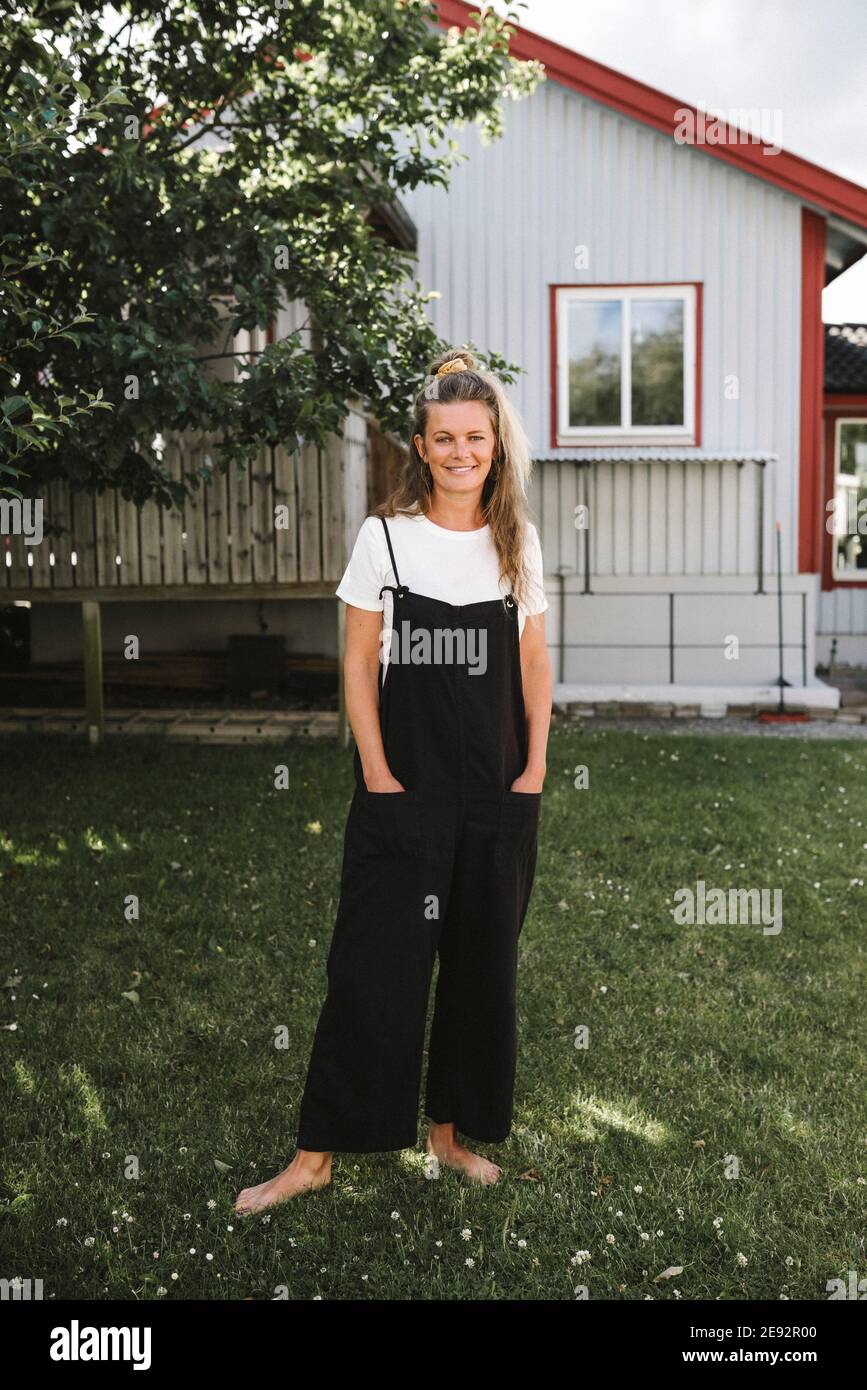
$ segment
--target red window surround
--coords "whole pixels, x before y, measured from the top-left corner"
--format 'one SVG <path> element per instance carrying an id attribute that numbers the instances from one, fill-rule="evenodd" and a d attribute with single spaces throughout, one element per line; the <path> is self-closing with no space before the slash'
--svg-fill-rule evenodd
<path id="1" fill-rule="evenodd" d="M 833 574 L 834 538 L 826 528 L 827 513 L 825 503 L 834 497 L 836 485 L 834 457 L 836 422 L 839 418 L 867 418 L 867 395 L 839 395 L 825 395 L 823 432 L 824 446 L 823 477 L 824 481 L 821 520 L 822 590 L 831 590 L 837 588 L 864 588 L 867 583 L 867 575 L 862 579 L 836 579 Z"/>

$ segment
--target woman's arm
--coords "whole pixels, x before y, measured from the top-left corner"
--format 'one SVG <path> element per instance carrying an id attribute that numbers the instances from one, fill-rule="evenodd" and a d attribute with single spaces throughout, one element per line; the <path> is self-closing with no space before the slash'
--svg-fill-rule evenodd
<path id="1" fill-rule="evenodd" d="M 527 616 L 521 638 L 520 651 L 523 692 L 528 726 L 528 765 L 512 785 L 511 790 L 527 792 L 542 791 L 546 770 L 546 752 L 552 708 L 553 682 L 545 635 L 544 613 Z"/>
<path id="2" fill-rule="evenodd" d="M 363 609 L 347 604 L 346 633 L 346 649 L 344 661 L 344 686 L 347 715 L 357 744 L 365 783 L 368 790 L 378 792 L 395 792 L 404 790 L 401 783 L 391 775 L 386 759 L 381 732 L 378 683 L 380 663 L 382 612 Z"/>

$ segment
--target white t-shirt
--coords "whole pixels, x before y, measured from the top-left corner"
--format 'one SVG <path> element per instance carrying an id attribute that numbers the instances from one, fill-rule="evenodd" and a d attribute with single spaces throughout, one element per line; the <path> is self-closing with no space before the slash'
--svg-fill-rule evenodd
<path id="1" fill-rule="evenodd" d="M 489 524 L 474 531 L 455 531 L 441 527 L 422 513 L 385 518 L 401 582 L 407 585 L 411 591 L 456 605 L 490 601 L 511 592 L 506 578 L 499 580 L 499 563 Z M 387 591 L 379 598 L 382 586 L 397 584 L 381 519 L 370 515 L 360 527 L 350 560 L 335 594 L 350 605 L 372 611 L 383 611 L 384 652 L 388 654 L 392 619 L 393 594 Z M 525 560 L 532 577 L 526 606 L 518 605 L 519 635 L 523 630 L 527 614 L 541 613 L 549 607 L 545 593 L 542 551 L 536 527 L 528 520 L 525 541 Z"/>

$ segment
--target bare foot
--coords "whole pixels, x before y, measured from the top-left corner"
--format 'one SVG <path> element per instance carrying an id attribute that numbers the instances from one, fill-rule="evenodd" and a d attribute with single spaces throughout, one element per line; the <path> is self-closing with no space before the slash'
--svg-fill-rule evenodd
<path id="1" fill-rule="evenodd" d="M 438 1125 L 431 1122 L 426 1141 L 426 1153 L 435 1155 L 438 1160 L 449 1166 L 464 1172 L 471 1180 L 487 1185 L 495 1184 L 503 1170 L 496 1164 L 480 1155 L 469 1150 L 457 1141 L 453 1123 Z"/>
<path id="2" fill-rule="evenodd" d="M 322 1154 L 299 1150 L 287 1168 L 272 1178 L 256 1186 L 245 1188 L 238 1196 L 233 1208 L 239 1215 L 249 1215 L 286 1200 L 304 1190 L 315 1190 L 329 1184 L 331 1180 L 331 1153 Z"/>

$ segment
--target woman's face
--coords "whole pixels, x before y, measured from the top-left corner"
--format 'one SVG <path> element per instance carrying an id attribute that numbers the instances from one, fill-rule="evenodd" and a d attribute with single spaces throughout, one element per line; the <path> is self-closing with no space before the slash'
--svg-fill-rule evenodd
<path id="1" fill-rule="evenodd" d="M 415 434 L 414 439 L 417 450 L 430 466 L 434 487 L 452 495 L 480 493 L 491 467 L 496 443 L 488 409 L 482 401 L 432 403 L 429 408 L 425 435 Z"/>

